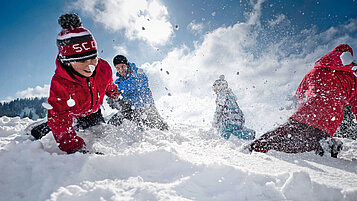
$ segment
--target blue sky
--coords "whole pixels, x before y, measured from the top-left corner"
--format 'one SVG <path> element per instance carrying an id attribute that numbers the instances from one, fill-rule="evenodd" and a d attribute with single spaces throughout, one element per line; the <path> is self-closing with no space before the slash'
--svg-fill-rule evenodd
<path id="1" fill-rule="evenodd" d="M 343 33 L 337 34 L 339 39 L 334 41 L 335 35 L 327 40 L 318 38 L 319 34 L 324 33 L 332 27 L 339 31 L 338 26 L 352 24 L 357 18 L 357 0 L 299 0 L 246 1 L 232 0 L 192 0 L 188 1 L 156 0 L 137 0 L 99 1 L 95 0 L 79 1 L 40 0 L 26 1 L 26 0 L 3 1 L 0 16 L 0 58 L 2 62 L 0 78 L 2 85 L 0 89 L 0 100 L 10 100 L 14 98 L 42 95 L 46 95 L 50 81 L 55 69 L 54 61 L 57 54 L 56 37 L 61 29 L 57 22 L 58 17 L 62 14 L 69 12 L 77 12 L 82 19 L 83 26 L 92 32 L 98 44 L 99 55 L 111 64 L 113 56 L 119 53 L 123 53 L 132 61 L 140 65 L 146 66 L 150 76 L 155 77 L 154 68 L 175 68 L 174 64 L 158 67 L 154 62 L 165 63 L 179 50 L 184 52 L 183 57 L 193 54 L 208 42 L 208 37 L 219 30 L 228 31 L 236 25 L 255 25 L 246 31 L 247 40 L 255 42 L 247 43 L 241 42 L 237 47 L 248 48 L 243 50 L 251 53 L 257 59 L 261 59 L 267 50 L 273 49 L 274 44 L 279 44 L 280 48 L 288 53 L 282 55 L 298 54 L 306 59 L 305 64 L 319 58 L 308 58 L 306 51 L 315 51 L 316 44 L 323 46 L 325 51 L 330 50 L 336 43 L 341 42 L 349 42 L 353 48 L 357 48 L 355 39 L 357 35 L 355 30 L 351 30 L 347 39 L 343 41 Z M 209 58 L 205 55 L 203 64 L 217 61 L 217 68 L 224 63 L 217 60 L 214 55 Z M 316 38 L 307 43 L 305 33 L 313 33 Z M 240 38 L 235 39 L 233 34 L 232 42 L 246 36 L 240 35 L 235 35 Z M 226 50 L 224 44 L 217 47 L 222 48 L 221 52 Z M 183 76 L 178 72 L 173 80 Z M 170 89 L 170 84 L 168 80 L 165 87 Z M 204 66 L 199 66 L 204 72 Z"/>

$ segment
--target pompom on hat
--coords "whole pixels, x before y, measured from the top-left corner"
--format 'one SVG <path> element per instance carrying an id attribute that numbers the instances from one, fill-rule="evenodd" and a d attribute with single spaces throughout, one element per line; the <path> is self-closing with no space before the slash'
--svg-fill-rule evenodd
<path id="1" fill-rule="evenodd" d="M 58 22 L 62 28 L 62 31 L 58 34 L 57 39 L 57 45 L 59 52 L 59 58 L 63 64 L 65 62 L 81 61 L 97 57 L 97 45 L 95 40 L 90 31 L 82 27 L 82 23 L 81 20 L 77 14 L 63 14 L 58 20 Z"/>
<path id="2" fill-rule="evenodd" d="M 220 79 L 215 80 L 214 84 L 213 82 L 213 87 L 212 87 L 215 92 L 218 92 L 224 89 L 228 88 L 228 83 L 225 79 L 225 76 L 224 75 L 220 75 L 219 78 Z"/>

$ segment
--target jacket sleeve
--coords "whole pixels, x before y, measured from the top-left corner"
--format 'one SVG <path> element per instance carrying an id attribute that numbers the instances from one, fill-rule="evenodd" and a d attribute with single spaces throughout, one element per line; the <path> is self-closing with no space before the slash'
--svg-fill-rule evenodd
<path id="1" fill-rule="evenodd" d="M 105 94 L 109 97 L 114 99 L 118 97 L 119 96 L 118 87 L 114 84 L 113 79 L 111 76 L 107 87 L 105 91 Z"/>
<path id="2" fill-rule="evenodd" d="M 151 104 L 154 105 L 154 99 L 150 88 L 149 87 L 149 83 L 147 75 L 143 72 L 140 74 L 142 74 L 141 83 L 139 87 L 140 87 L 140 92 L 141 90 L 144 95 L 146 100 L 147 100 L 146 102 Z"/>
<path id="3" fill-rule="evenodd" d="M 298 87 L 298 88 L 295 95 L 296 95 L 297 99 L 299 100 L 303 100 L 305 96 L 305 94 L 308 89 L 308 84 L 307 84 L 309 79 L 308 75 L 305 75 L 305 76 Z"/>
<path id="4" fill-rule="evenodd" d="M 114 99 L 118 97 L 119 95 L 119 93 L 117 85 L 114 84 L 112 73 L 111 74 L 110 72 L 110 76 L 108 82 L 107 88 L 105 90 L 105 95 L 107 95 L 109 97 Z M 110 67 L 109 68 L 111 73 L 111 71 Z M 109 63 L 108 65 L 109 67 Z"/>
<path id="5" fill-rule="evenodd" d="M 118 97 L 119 96 L 118 87 L 114 84 L 113 79 L 113 75 L 112 70 L 110 66 L 105 60 L 101 59 L 100 58 L 100 63 L 97 65 L 101 65 L 101 69 L 103 69 L 105 75 L 104 82 L 107 84 L 105 90 L 105 95 L 107 95 L 109 97 L 114 99 Z"/>
<path id="6" fill-rule="evenodd" d="M 67 100 L 69 99 L 69 93 L 57 82 L 52 80 L 50 92 L 50 96 L 48 100 L 49 104 L 54 108 L 48 111 L 48 124 L 50 128 L 57 143 L 59 143 L 59 148 L 63 151 L 67 152 L 69 154 L 73 153 L 84 147 L 85 147 L 85 143 L 83 139 L 76 135 L 76 133 L 73 128 L 72 123 L 73 125 L 73 116 L 71 115 L 70 108 L 67 104 Z"/>

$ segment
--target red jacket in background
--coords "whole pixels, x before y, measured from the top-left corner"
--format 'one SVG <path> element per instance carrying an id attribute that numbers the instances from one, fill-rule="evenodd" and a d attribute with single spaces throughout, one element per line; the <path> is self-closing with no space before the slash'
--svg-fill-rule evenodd
<path id="1" fill-rule="evenodd" d="M 48 101 L 53 108 L 48 111 L 48 124 L 51 129 L 55 139 L 59 145 L 60 149 L 68 153 L 74 153 L 85 145 L 83 139 L 77 136 L 72 126 L 73 122 L 73 117 L 83 117 L 98 111 L 103 101 L 105 95 L 115 99 L 119 95 L 117 87 L 113 82 L 112 75 L 112 71 L 110 65 L 105 61 L 99 58 L 98 59 L 98 64 L 92 76 L 88 78 L 75 75 L 73 79 L 62 66 L 58 58 L 56 60 L 56 70 L 51 82 L 50 93 Z"/>
<path id="2" fill-rule="evenodd" d="M 326 54 L 315 63 L 315 67 L 309 72 L 305 76 L 300 84 L 296 93 L 300 102 L 298 109 L 295 114 L 293 114 L 291 118 L 324 131 L 332 137 L 343 118 L 343 111 L 345 106 L 350 105 L 352 111 L 356 116 L 357 112 L 357 99 L 356 95 L 357 83 L 356 77 L 352 72 L 353 64 L 343 66 L 340 56 L 343 52 L 349 52 L 353 55 L 352 48 L 345 44 L 343 44 L 338 46 L 332 51 Z"/>

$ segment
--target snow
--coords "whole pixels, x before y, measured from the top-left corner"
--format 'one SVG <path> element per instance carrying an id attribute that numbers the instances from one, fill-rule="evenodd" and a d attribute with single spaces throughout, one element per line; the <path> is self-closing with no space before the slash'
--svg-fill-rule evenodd
<path id="1" fill-rule="evenodd" d="M 20 115 L 20 117 L 22 117 L 30 115 L 32 112 L 32 119 L 36 120 L 40 117 L 36 114 L 36 110 L 33 108 L 25 107 L 22 111 Z"/>
<path id="2" fill-rule="evenodd" d="M 50 110 L 54 108 L 47 102 L 43 102 L 45 103 L 42 103 L 42 105 L 45 109 Z"/>
<path id="3" fill-rule="evenodd" d="M 0 117 L 0 200 L 60 200 L 73 201 L 84 200 L 88 201 L 107 200 L 305 200 L 356 200 L 357 194 L 357 144 L 356 140 L 341 139 L 344 143 L 344 148 L 337 159 L 326 155 L 321 157 L 313 153 L 287 154 L 273 151 L 266 153 L 248 153 L 243 148 L 248 142 L 233 138 L 227 141 L 220 137 L 212 128 L 205 126 L 199 126 L 170 122 L 170 131 L 149 130 L 139 131 L 130 122 L 126 122 L 120 127 L 114 127 L 110 125 L 102 125 L 77 133 L 85 139 L 91 151 L 101 151 L 106 155 L 86 154 L 77 153 L 70 155 L 65 154 L 58 149 L 51 133 L 38 141 L 30 141 L 23 130 L 34 121 L 27 119 Z"/>

